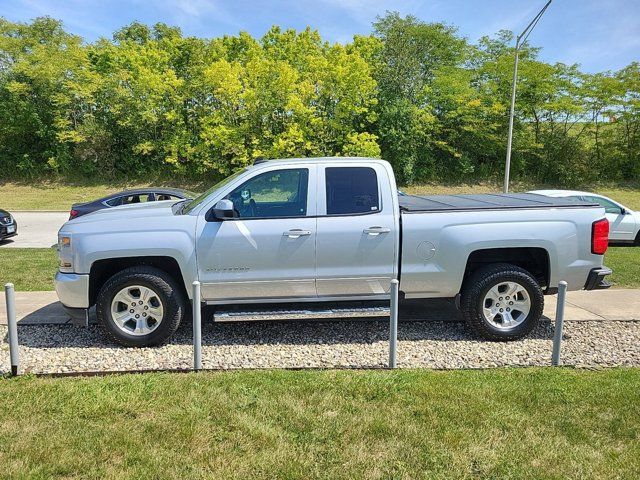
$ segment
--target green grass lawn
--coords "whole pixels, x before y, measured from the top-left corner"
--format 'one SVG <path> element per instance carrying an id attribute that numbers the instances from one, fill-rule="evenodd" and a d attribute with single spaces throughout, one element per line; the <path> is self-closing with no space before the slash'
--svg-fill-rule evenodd
<path id="1" fill-rule="evenodd" d="M 23 291 L 38 291 L 53 290 L 53 278 L 57 269 L 58 264 L 57 253 L 55 249 L 51 248 L 10 248 L 0 247 L 0 286 L 4 286 L 8 281 L 14 283 L 16 290 Z"/>
<path id="2" fill-rule="evenodd" d="M 605 265 L 611 268 L 614 272 L 609 279 L 613 281 L 616 287 L 633 288 L 640 288 L 640 247 L 615 247 L 609 248 L 605 256 Z"/>
<path id="3" fill-rule="evenodd" d="M 55 249 L 9 248 L 0 248 L 0 285 L 10 282 L 14 283 L 17 290 L 31 291 L 53 290 L 53 277 L 57 269 L 58 262 Z M 614 274 L 609 278 L 614 282 L 616 287 L 623 288 L 640 288 L 640 247 L 614 247 L 609 249 L 605 257 L 605 264 L 614 270 Z"/>
<path id="4" fill-rule="evenodd" d="M 547 368 L 474 371 L 254 371 L 188 374 L 154 374 L 62 379 L 42 378 L 0 379 L 0 464 L 5 477 L 162 478 L 417 478 L 636 478 L 640 467 L 640 369 L 593 371 Z"/>

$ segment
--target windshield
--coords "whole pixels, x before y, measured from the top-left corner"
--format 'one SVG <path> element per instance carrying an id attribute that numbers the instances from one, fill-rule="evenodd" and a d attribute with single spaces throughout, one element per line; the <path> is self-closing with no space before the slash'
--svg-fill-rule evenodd
<path id="1" fill-rule="evenodd" d="M 182 211 L 183 214 L 187 214 L 204 201 L 211 194 L 215 191 L 224 186 L 236 178 L 247 170 L 246 168 L 240 170 L 219 182 L 211 187 L 199 196 L 194 199 L 188 203 L 186 205 Z"/>

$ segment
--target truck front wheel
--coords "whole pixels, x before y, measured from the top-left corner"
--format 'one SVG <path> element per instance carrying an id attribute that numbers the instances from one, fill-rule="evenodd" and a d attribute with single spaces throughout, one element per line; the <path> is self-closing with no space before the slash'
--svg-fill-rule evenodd
<path id="1" fill-rule="evenodd" d="M 162 270 L 148 266 L 135 266 L 120 271 L 107 280 L 100 290 L 96 304 L 96 312 L 98 320 L 109 337 L 114 341 L 122 345 L 132 347 L 143 347 L 160 345 L 168 340 L 176 331 L 185 312 L 185 300 L 182 290 L 171 276 Z"/>
<path id="2" fill-rule="evenodd" d="M 523 337 L 530 333 L 539 322 L 544 306 L 544 299 L 541 287 L 536 280 L 528 271 L 511 264 L 500 263 L 488 265 L 477 270 L 466 280 L 461 293 L 461 310 L 466 321 L 476 334 L 484 338 L 492 340 L 515 340 Z"/>

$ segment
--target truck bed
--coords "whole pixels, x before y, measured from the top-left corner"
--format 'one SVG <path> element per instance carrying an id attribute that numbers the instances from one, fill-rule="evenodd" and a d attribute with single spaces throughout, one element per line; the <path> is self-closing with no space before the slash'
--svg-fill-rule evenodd
<path id="1" fill-rule="evenodd" d="M 538 194 L 522 193 L 515 194 L 480 194 L 419 196 L 402 194 L 398 196 L 400 211 L 408 213 L 455 211 L 484 210 L 529 209 L 567 208 L 586 207 L 598 207 L 597 204 L 569 198 L 553 198 Z"/>

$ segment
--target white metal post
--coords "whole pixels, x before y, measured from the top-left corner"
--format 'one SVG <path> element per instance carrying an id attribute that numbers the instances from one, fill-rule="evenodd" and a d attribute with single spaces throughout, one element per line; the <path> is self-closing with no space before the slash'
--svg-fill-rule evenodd
<path id="1" fill-rule="evenodd" d="M 202 369 L 202 354 L 201 350 L 202 346 L 201 331 L 201 285 L 199 281 L 193 281 L 193 288 L 192 310 L 193 324 L 193 333 L 194 355 L 194 370 L 198 371 Z"/>
<path id="2" fill-rule="evenodd" d="M 17 330 L 17 324 L 15 306 L 15 294 L 14 285 L 8 282 L 5 286 L 5 294 L 7 317 L 8 335 L 10 355 L 11 373 L 14 376 L 18 375 L 19 363 L 19 348 Z"/>
<path id="3" fill-rule="evenodd" d="M 396 279 L 391 280 L 390 315 L 390 324 L 389 347 L 389 368 L 394 369 L 397 365 L 397 336 L 398 314 L 399 286 L 399 281 Z"/>
<path id="4" fill-rule="evenodd" d="M 564 310 L 565 306 L 567 286 L 567 282 L 563 281 L 559 281 L 558 291 L 556 313 L 554 337 L 553 341 L 552 362 L 552 366 L 558 366 L 561 362 L 560 358 L 562 337 L 563 333 Z"/>

